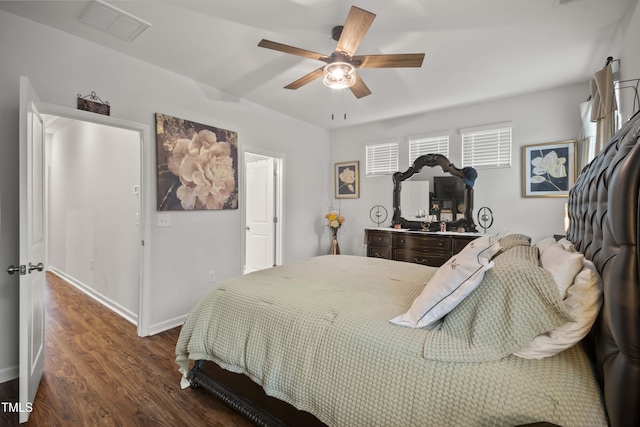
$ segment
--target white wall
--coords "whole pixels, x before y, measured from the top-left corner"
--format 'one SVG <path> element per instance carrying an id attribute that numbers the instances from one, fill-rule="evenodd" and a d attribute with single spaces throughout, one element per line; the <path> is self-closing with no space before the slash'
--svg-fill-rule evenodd
<path id="1" fill-rule="evenodd" d="M 332 162 L 359 160 L 361 165 L 361 178 L 360 199 L 340 200 L 341 210 L 347 219 L 339 233 L 339 241 L 343 253 L 364 255 L 364 228 L 374 226 L 369 217 L 369 211 L 373 205 L 382 204 L 389 212 L 388 227 L 392 214 L 392 197 L 393 185 L 391 175 L 366 178 L 365 173 L 365 145 L 378 140 L 390 138 L 400 138 L 400 170 L 405 171 L 409 166 L 407 136 L 448 130 L 450 137 L 450 149 L 449 160 L 457 166 L 461 167 L 461 139 L 458 129 L 481 125 L 513 121 L 512 167 L 505 169 L 481 169 L 474 187 L 474 217 L 481 206 L 489 206 L 494 214 L 494 226 L 487 231 L 493 233 L 507 231 L 524 233 L 536 240 L 546 235 L 563 233 L 562 213 L 566 198 L 522 198 L 522 145 L 577 139 L 580 131 L 579 103 L 585 100 L 589 93 L 587 83 L 473 105 L 409 116 L 332 132 Z M 433 173 L 427 167 L 425 173 Z"/>
<path id="2" fill-rule="evenodd" d="M 48 137 L 49 148 L 46 162 L 50 168 L 49 177 L 49 266 L 66 276 L 133 322 L 137 322 L 139 307 L 140 273 L 140 242 L 142 238 L 139 228 L 140 195 L 134 192 L 134 186 L 139 187 L 141 182 L 140 147 L 140 133 L 124 129 L 78 121 L 71 121 Z"/>
<path id="3" fill-rule="evenodd" d="M 18 195 L 17 188 L 19 75 L 28 76 L 42 101 L 75 109 L 76 95 L 94 92 L 111 103 L 111 116 L 153 127 L 155 111 L 236 131 L 240 144 L 285 154 L 284 263 L 320 254 L 329 243 L 320 217 L 331 194 L 331 187 L 326 185 L 331 173 L 329 154 L 329 132 L 188 79 L 67 34 L 2 11 L 0 17 L 0 128 L 2 153 L 0 160 L 0 192 L 2 199 L 2 242 L 0 246 L 0 266 L 18 263 Z M 218 282 L 241 274 L 241 209 L 225 211 L 171 212 L 171 227 L 158 228 L 155 207 L 155 178 L 146 190 L 151 193 L 151 239 L 145 244 L 150 245 L 150 310 L 148 322 L 153 332 L 179 324 L 196 302 L 212 286 L 208 281 L 208 272 L 215 269 Z M 17 364 L 17 277 L 0 273 L 0 375 L 6 369 L 12 371 Z M 154 138 L 145 144 L 143 162 L 155 164 Z"/>

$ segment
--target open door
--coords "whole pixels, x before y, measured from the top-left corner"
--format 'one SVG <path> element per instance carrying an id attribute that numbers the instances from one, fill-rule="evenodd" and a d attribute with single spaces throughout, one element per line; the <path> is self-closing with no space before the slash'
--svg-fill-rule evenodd
<path id="1" fill-rule="evenodd" d="M 20 82 L 19 146 L 20 230 L 20 241 L 19 292 L 19 383 L 20 423 L 27 422 L 44 369 L 45 343 L 45 304 L 46 282 L 44 267 L 47 263 L 46 256 L 46 234 L 44 216 L 44 122 L 37 109 L 38 98 L 27 77 L 21 77 Z"/>
<path id="2" fill-rule="evenodd" d="M 274 159 L 270 157 L 246 163 L 246 226 L 245 249 L 245 263 L 244 274 L 271 267 L 276 264 L 275 259 L 275 230 L 277 218 L 275 213 L 274 190 Z"/>

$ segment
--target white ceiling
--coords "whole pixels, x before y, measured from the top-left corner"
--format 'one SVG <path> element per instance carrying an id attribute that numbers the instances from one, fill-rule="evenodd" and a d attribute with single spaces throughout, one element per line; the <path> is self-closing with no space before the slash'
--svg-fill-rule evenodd
<path id="1" fill-rule="evenodd" d="M 587 81 L 605 62 L 607 57 L 620 51 L 611 43 L 622 18 L 639 0 L 356 0 L 352 3 L 341 0 L 242 0 L 106 1 L 112 5 L 152 24 L 130 43 L 77 21 L 90 0 L 50 1 L 0 1 L 1 9 L 67 32 L 188 77 L 221 90 L 227 100 L 242 98 L 327 129 L 335 129 L 361 123 L 456 106 Z M 360 69 L 359 73 L 373 94 L 358 100 L 348 91 L 333 92 L 317 80 L 297 90 L 285 90 L 284 86 L 321 66 L 320 62 L 258 47 L 262 38 L 329 55 L 337 44 L 331 37 L 331 28 L 343 24 L 352 4 L 376 14 L 376 18 L 356 54 L 426 53 L 422 68 L 386 69 Z"/>

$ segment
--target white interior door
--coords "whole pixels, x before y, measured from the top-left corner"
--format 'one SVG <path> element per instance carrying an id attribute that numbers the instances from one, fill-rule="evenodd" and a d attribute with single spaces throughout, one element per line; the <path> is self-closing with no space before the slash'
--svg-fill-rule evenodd
<path id="1" fill-rule="evenodd" d="M 245 263 L 244 274 L 275 266 L 275 230 L 276 220 L 274 197 L 274 158 L 265 158 L 260 160 L 246 163 L 246 178 L 245 182 L 246 200 L 246 228 L 245 251 Z"/>
<path id="2" fill-rule="evenodd" d="M 44 126 L 42 118 L 37 109 L 38 98 L 28 79 L 21 76 L 20 85 L 19 177 L 20 197 L 20 263 L 21 267 L 19 285 L 20 310 L 19 329 L 19 382 L 20 424 L 27 421 L 44 369 L 45 339 L 45 295 L 46 291 L 44 265 L 47 265 L 46 254 L 46 236 L 44 220 Z"/>

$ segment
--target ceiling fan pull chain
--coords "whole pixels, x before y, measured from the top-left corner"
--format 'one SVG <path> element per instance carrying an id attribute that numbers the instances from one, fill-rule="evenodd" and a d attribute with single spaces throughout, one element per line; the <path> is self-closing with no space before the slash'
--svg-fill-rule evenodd
<path id="1" fill-rule="evenodd" d="M 348 119 L 347 118 L 347 111 L 346 102 L 346 89 L 342 89 L 342 96 L 343 106 L 344 120 Z"/>
<path id="2" fill-rule="evenodd" d="M 331 91 L 332 95 L 332 108 L 331 119 L 334 120 L 335 106 L 335 91 L 333 90 Z"/>

